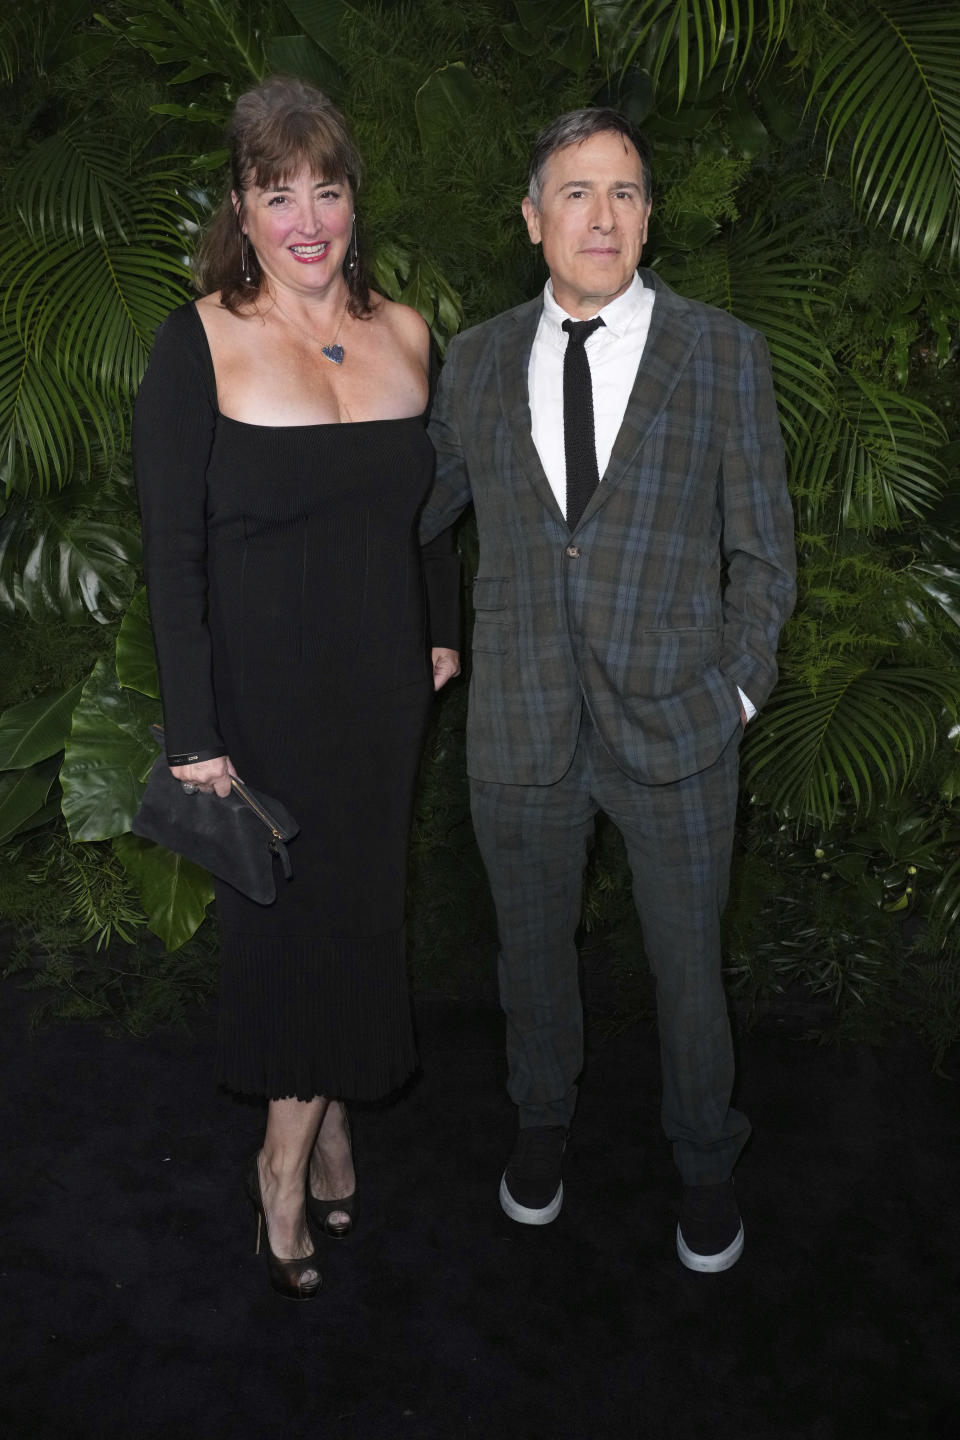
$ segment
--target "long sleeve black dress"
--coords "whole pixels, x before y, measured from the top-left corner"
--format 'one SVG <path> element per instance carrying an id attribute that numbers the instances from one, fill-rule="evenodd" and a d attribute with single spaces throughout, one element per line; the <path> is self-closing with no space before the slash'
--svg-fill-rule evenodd
<path id="1" fill-rule="evenodd" d="M 423 573 L 430 583 L 433 643 L 456 648 L 455 557 L 436 553 L 422 566 L 415 521 L 431 481 L 434 458 L 422 418 L 272 428 L 242 423 L 219 413 L 211 355 L 197 310 L 188 304 L 170 315 L 158 332 L 134 411 L 134 460 L 143 521 L 148 594 L 159 664 L 170 763 L 229 754 L 240 776 L 285 803 L 302 828 L 290 848 L 295 877 L 287 883 L 279 872 L 277 901 L 263 908 L 219 881 L 216 886 L 222 946 L 218 1079 L 237 1091 L 268 1096 L 377 1098 L 398 1087 L 416 1064 L 404 951 L 404 893 L 413 791 L 432 691 Z"/>

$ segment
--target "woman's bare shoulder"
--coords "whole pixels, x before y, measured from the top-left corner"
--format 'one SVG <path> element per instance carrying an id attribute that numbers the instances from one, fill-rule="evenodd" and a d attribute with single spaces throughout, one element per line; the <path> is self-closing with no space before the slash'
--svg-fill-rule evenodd
<path id="1" fill-rule="evenodd" d="M 219 292 L 213 292 L 194 301 L 195 308 L 210 342 L 227 347 L 236 346 L 242 349 L 251 339 L 251 320 L 262 319 L 256 306 L 252 306 L 243 311 L 236 312 L 222 304 Z"/>
<path id="2" fill-rule="evenodd" d="M 374 315 L 378 321 L 388 327 L 399 343 L 425 357 L 429 349 L 430 335 L 429 327 L 419 312 L 407 305 L 390 300 L 371 291 L 371 298 L 374 308 Z"/>

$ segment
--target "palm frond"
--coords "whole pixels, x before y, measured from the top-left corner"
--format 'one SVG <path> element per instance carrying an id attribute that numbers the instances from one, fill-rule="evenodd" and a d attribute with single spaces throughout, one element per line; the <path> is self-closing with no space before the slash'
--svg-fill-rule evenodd
<path id="1" fill-rule="evenodd" d="M 817 525 L 828 505 L 837 505 L 843 525 L 862 530 L 899 528 L 909 516 L 921 516 L 939 500 L 947 478 L 939 454 L 947 437 L 942 422 L 927 406 L 848 371 L 838 387 L 831 415 L 817 417 L 796 466 L 795 489 L 806 525 Z"/>
<path id="2" fill-rule="evenodd" d="M 189 273 L 183 259 L 170 254 L 171 236 L 161 227 L 140 226 L 136 243 L 121 244 L 97 242 L 78 250 L 47 252 L 20 278 L 23 287 L 17 307 L 18 329 L 35 337 L 35 343 L 43 347 L 48 361 L 63 373 L 81 374 L 99 391 L 132 395 L 141 379 L 154 332 L 162 319 L 189 296 Z"/>
<path id="3" fill-rule="evenodd" d="M 764 334 L 769 343 L 782 425 L 794 454 L 809 436 L 812 413 L 827 417 L 833 412 L 833 363 L 816 316 L 832 302 L 832 288 L 820 269 L 797 258 L 797 247 L 802 239 L 802 225 L 792 224 L 767 233 L 756 226 L 734 227 L 726 236 L 679 262 L 674 258 L 662 267 L 668 279 L 677 273 L 678 287 L 687 296 L 729 311 Z"/>
<path id="4" fill-rule="evenodd" d="M 5 185 L 6 219 L 24 224 L 31 240 L 50 243 L 62 240 L 85 241 L 91 231 L 102 242 L 109 232 L 126 241 L 132 224 L 132 208 L 137 191 L 131 173 L 130 146 L 98 135 L 77 124 L 55 133 L 31 148 L 11 173 Z"/>
<path id="5" fill-rule="evenodd" d="M 811 98 L 820 95 L 819 120 L 827 118 L 828 163 L 841 139 L 851 136 L 851 178 L 856 201 L 876 223 L 886 222 L 893 234 L 916 245 L 925 257 L 942 238 L 954 258 L 960 253 L 960 66 L 960 8 L 952 4 L 919 4 L 912 0 L 868 0 L 865 8 L 831 45 L 811 83 Z"/>
<path id="6" fill-rule="evenodd" d="M 960 675 L 929 668 L 887 666 L 872 668 L 854 662 L 841 664 L 822 678 L 815 692 L 800 681 L 783 681 L 744 746 L 745 776 L 758 798 L 786 817 L 815 820 L 829 827 L 844 800 L 856 809 L 864 812 L 886 795 L 899 791 L 933 747 L 944 711 L 955 713 L 960 699 Z"/>
<path id="7" fill-rule="evenodd" d="M 78 375 L 63 376 L 56 367 L 45 364 L 32 347 L 25 346 L 16 333 L 0 331 L 0 480 L 8 493 L 36 488 L 43 490 L 68 483 L 78 467 L 89 466 L 91 454 L 88 426 L 95 430 L 105 447 L 109 448 L 116 407 L 93 391 Z"/>
<path id="8" fill-rule="evenodd" d="M 135 197 L 131 188 L 123 213 L 97 205 L 99 191 L 82 159 L 75 203 L 61 204 L 53 198 L 58 184 L 44 182 L 30 196 L 32 222 L 44 235 L 37 243 L 24 223 L 9 223 L 0 230 L 0 271 L 6 280 L 0 313 L 0 471 L 9 489 L 63 487 L 79 464 L 90 465 L 90 429 L 108 458 L 122 433 L 125 405 L 140 381 L 155 328 L 166 314 L 191 293 L 185 253 L 198 211 L 182 182 L 175 157 L 153 164 L 140 178 Z M 71 152 L 39 148 L 45 157 L 37 168 L 47 178 Z M 123 178 L 121 161 L 113 156 L 114 173 Z"/>
<path id="9" fill-rule="evenodd" d="M 23 53 L 35 33 L 37 20 L 24 8 L 8 10 L 0 17 L 0 80 L 10 83 L 21 67 Z"/>
<path id="10" fill-rule="evenodd" d="M 760 69 L 784 38 L 792 7 L 792 0 L 691 0 L 625 0 L 617 7 L 588 3 L 623 71 L 632 64 L 642 64 L 657 85 L 668 69 L 674 73 L 678 108 L 691 82 L 697 85 L 722 64 L 728 75 L 739 73 L 749 54 Z"/>

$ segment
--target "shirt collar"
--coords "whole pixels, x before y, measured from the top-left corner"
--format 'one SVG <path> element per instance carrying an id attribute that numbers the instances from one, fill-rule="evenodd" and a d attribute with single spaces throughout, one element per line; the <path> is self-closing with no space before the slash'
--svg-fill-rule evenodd
<path id="1" fill-rule="evenodd" d="M 617 337 L 624 335 L 642 311 L 650 305 L 653 292 L 648 293 L 639 275 L 635 273 L 629 288 L 595 313 L 602 316 L 605 327 Z M 566 344 L 567 336 L 562 330 L 563 321 L 572 317 L 555 301 L 552 280 L 548 278 L 543 293 L 543 321 L 553 339 Z"/>

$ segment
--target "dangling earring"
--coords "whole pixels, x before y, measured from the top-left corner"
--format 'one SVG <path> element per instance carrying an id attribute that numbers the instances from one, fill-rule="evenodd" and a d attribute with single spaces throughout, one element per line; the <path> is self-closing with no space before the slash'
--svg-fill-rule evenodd
<path id="1" fill-rule="evenodd" d="M 240 236 L 240 253 L 241 275 L 245 284 L 252 286 L 256 284 L 256 278 L 252 266 L 249 243 L 247 235 L 241 231 Z"/>
<path id="2" fill-rule="evenodd" d="M 358 246 L 356 220 L 354 215 L 352 223 L 352 233 L 345 264 L 348 271 L 352 272 L 356 271 L 358 263 Z"/>

